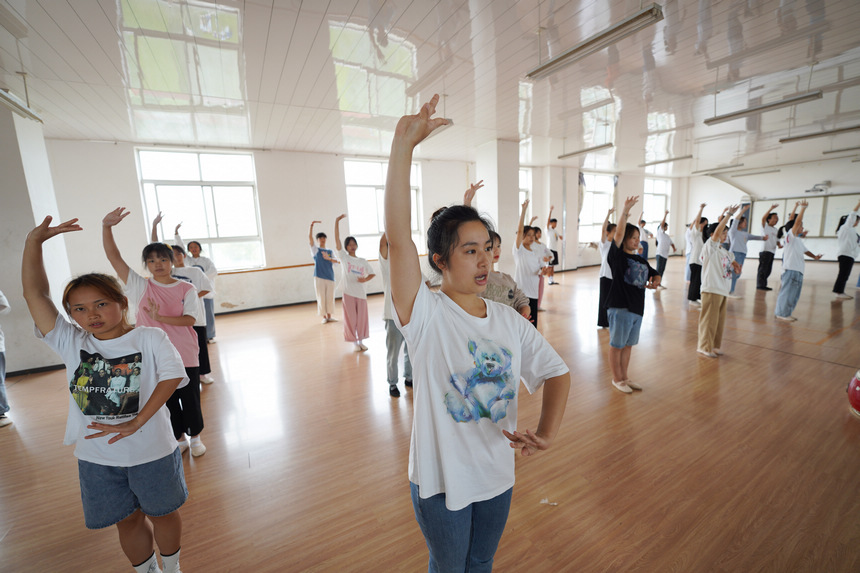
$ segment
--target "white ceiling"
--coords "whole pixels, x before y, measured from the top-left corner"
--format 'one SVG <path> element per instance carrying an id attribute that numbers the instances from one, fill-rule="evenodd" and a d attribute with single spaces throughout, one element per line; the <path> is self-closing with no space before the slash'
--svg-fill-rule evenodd
<path id="1" fill-rule="evenodd" d="M 664 20 L 541 81 L 527 81 L 524 75 L 534 67 L 639 10 L 643 3 L 629 0 L 312 0 L 0 0 L 0 85 L 25 98 L 24 70 L 31 107 L 43 116 L 47 138 L 287 150 L 374 156 L 387 155 L 395 119 L 437 92 L 443 94 L 440 112 L 456 124 L 420 146 L 419 158 L 474 160 L 476 146 L 495 139 L 521 141 L 521 163 L 576 165 L 619 172 L 644 172 L 643 162 L 690 155 L 694 158 L 647 168 L 650 173 L 679 176 L 742 163 L 745 172 L 776 166 L 825 165 L 856 181 L 860 175 L 859 150 L 823 155 L 824 150 L 860 146 L 860 131 L 780 145 L 779 138 L 860 124 L 860 3 L 856 0 L 661 0 Z M 708 127 L 705 118 L 819 89 L 825 92 L 822 99 Z M 556 156 L 611 141 L 616 148 L 559 161 Z M 732 181 L 739 186 L 756 180 L 751 177 Z"/>

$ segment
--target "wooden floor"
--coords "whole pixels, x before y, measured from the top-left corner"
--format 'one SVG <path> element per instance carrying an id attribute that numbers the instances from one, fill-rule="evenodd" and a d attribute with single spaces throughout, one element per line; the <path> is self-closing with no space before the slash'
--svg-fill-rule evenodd
<path id="1" fill-rule="evenodd" d="M 607 359 L 608 331 L 596 331 L 597 267 L 562 274 L 560 286 L 547 286 L 540 329 L 571 367 L 573 385 L 563 425 L 553 450 L 519 461 L 510 518 L 496 558 L 496 571 L 549 572 L 633 571 L 648 572 L 763 571 L 860 572 L 860 421 L 849 413 L 845 387 L 860 364 L 860 299 L 832 303 L 830 289 L 837 270 L 835 263 L 808 263 L 796 324 L 774 321 L 775 294 L 754 290 L 754 261 L 738 285 L 744 299 L 730 301 L 722 357 L 716 361 L 695 354 L 697 312 L 686 308 L 681 258 L 670 258 L 663 292 L 648 292 L 640 343 L 632 353 L 631 377 L 646 389 L 629 397 L 613 389 Z M 380 296 L 370 298 L 371 334 L 368 353 L 356 354 L 342 339 L 342 322 L 320 325 L 313 304 L 218 317 L 218 343 L 210 347 L 216 383 L 203 389 L 206 456 L 184 460 L 190 498 L 182 510 L 184 524 L 182 564 L 184 572 L 426 572 L 427 551 L 413 515 L 406 474 L 412 412 L 411 393 L 395 400 L 388 396 Z M 7 380 L 14 425 L 0 430 L 0 572 L 130 571 L 112 529 L 88 532 L 83 523 L 75 458 L 62 441 L 68 398 L 61 371 Z M 520 394 L 520 429 L 536 427 L 541 396 Z"/>

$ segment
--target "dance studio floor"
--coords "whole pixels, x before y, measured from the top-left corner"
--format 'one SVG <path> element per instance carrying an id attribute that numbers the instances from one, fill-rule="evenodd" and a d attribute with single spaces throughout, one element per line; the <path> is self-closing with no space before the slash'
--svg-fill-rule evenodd
<path id="1" fill-rule="evenodd" d="M 711 360 L 695 353 L 697 312 L 686 307 L 682 257 L 672 257 L 664 280 L 669 289 L 648 293 L 640 343 L 632 352 L 631 377 L 646 389 L 629 397 L 612 388 L 607 356 L 608 332 L 596 330 L 598 268 L 559 274 L 560 286 L 547 286 L 540 329 L 571 367 L 572 387 L 562 428 L 551 450 L 519 461 L 510 517 L 496 557 L 496 572 L 681 571 L 857 572 L 860 568 L 860 420 L 849 413 L 845 387 L 860 366 L 860 299 L 832 303 L 831 289 L 837 264 L 809 262 L 795 324 L 780 323 L 772 317 L 777 293 L 755 291 L 754 260 L 738 285 L 743 298 L 729 301 L 723 357 Z M 184 526 L 181 564 L 185 573 L 243 571 L 266 572 L 426 572 L 427 551 L 413 515 L 406 472 L 412 412 L 411 390 L 398 399 L 388 397 L 381 296 L 371 296 L 369 352 L 357 354 L 342 338 L 342 322 L 320 325 L 314 303 L 217 317 L 217 343 L 210 346 L 216 383 L 203 388 L 205 457 L 184 459 L 190 498 L 182 510 Z M 62 370 L 7 379 L 14 424 L 0 430 L 0 571 L 17 572 L 131 571 L 118 545 L 115 528 L 89 532 L 83 525 L 75 457 L 62 443 L 68 399 Z M 520 429 L 537 427 L 541 395 L 520 395 Z M 778 287 L 778 269 L 770 281 Z"/>

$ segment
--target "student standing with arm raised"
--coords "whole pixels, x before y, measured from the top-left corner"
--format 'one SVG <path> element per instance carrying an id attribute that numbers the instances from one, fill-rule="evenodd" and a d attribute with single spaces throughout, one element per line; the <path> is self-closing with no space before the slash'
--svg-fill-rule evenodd
<path id="1" fill-rule="evenodd" d="M 771 273 L 778 241 L 776 225 L 779 219 L 778 215 L 772 211 L 780 205 L 774 203 L 762 217 L 762 225 L 763 233 L 766 238 L 759 256 L 759 261 L 757 275 L 757 290 L 769 291 L 773 290 L 766 284 Z"/>

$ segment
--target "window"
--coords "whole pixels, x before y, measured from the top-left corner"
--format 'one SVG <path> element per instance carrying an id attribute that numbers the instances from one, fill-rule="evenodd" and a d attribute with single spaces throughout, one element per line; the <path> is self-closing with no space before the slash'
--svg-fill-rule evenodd
<path id="1" fill-rule="evenodd" d="M 579 243 L 599 242 L 601 234 L 601 228 L 606 217 L 608 211 L 614 204 L 613 198 L 616 181 L 616 175 L 582 173 L 585 186 L 579 218 Z"/>
<path id="2" fill-rule="evenodd" d="M 519 171 L 519 194 L 518 192 L 519 202 L 517 212 L 520 212 L 522 203 L 527 199 L 531 200 L 532 190 L 532 170 L 528 168 L 520 168 Z M 532 206 L 530 203 L 526 213 L 525 223 L 528 224 L 531 218 Z"/>
<path id="3" fill-rule="evenodd" d="M 671 198 L 671 179 L 644 178 L 644 191 L 643 212 L 642 216 L 646 221 L 646 226 L 652 233 L 656 233 L 657 226 L 663 219 L 666 210 L 670 208 Z M 669 224 L 671 215 L 665 219 Z"/>
<path id="4" fill-rule="evenodd" d="M 160 210 L 165 216 L 157 231 L 162 240 L 172 242 L 175 226 L 181 222 L 180 234 L 186 244 L 193 239 L 199 242 L 206 256 L 210 257 L 220 270 L 233 270 L 264 267 L 265 263 L 257 202 L 253 156 L 249 154 L 208 153 L 138 150 L 138 161 L 145 213 L 148 221 L 152 221 Z"/>
<path id="5" fill-rule="evenodd" d="M 384 193 L 387 174 L 387 161 L 355 160 L 344 160 L 344 169 L 347 199 L 348 217 L 346 224 L 341 223 L 341 240 L 345 241 L 346 237 L 350 235 L 355 237 L 358 243 L 356 255 L 365 258 L 377 258 L 378 254 L 379 239 L 384 231 Z M 415 183 L 419 180 L 419 166 L 413 162 L 409 181 L 413 182 L 411 189 L 411 223 L 412 237 L 420 253 L 425 250 L 425 243 L 420 225 L 421 220 L 419 187 Z M 333 247 L 333 237 L 329 237 L 329 245 Z"/>

